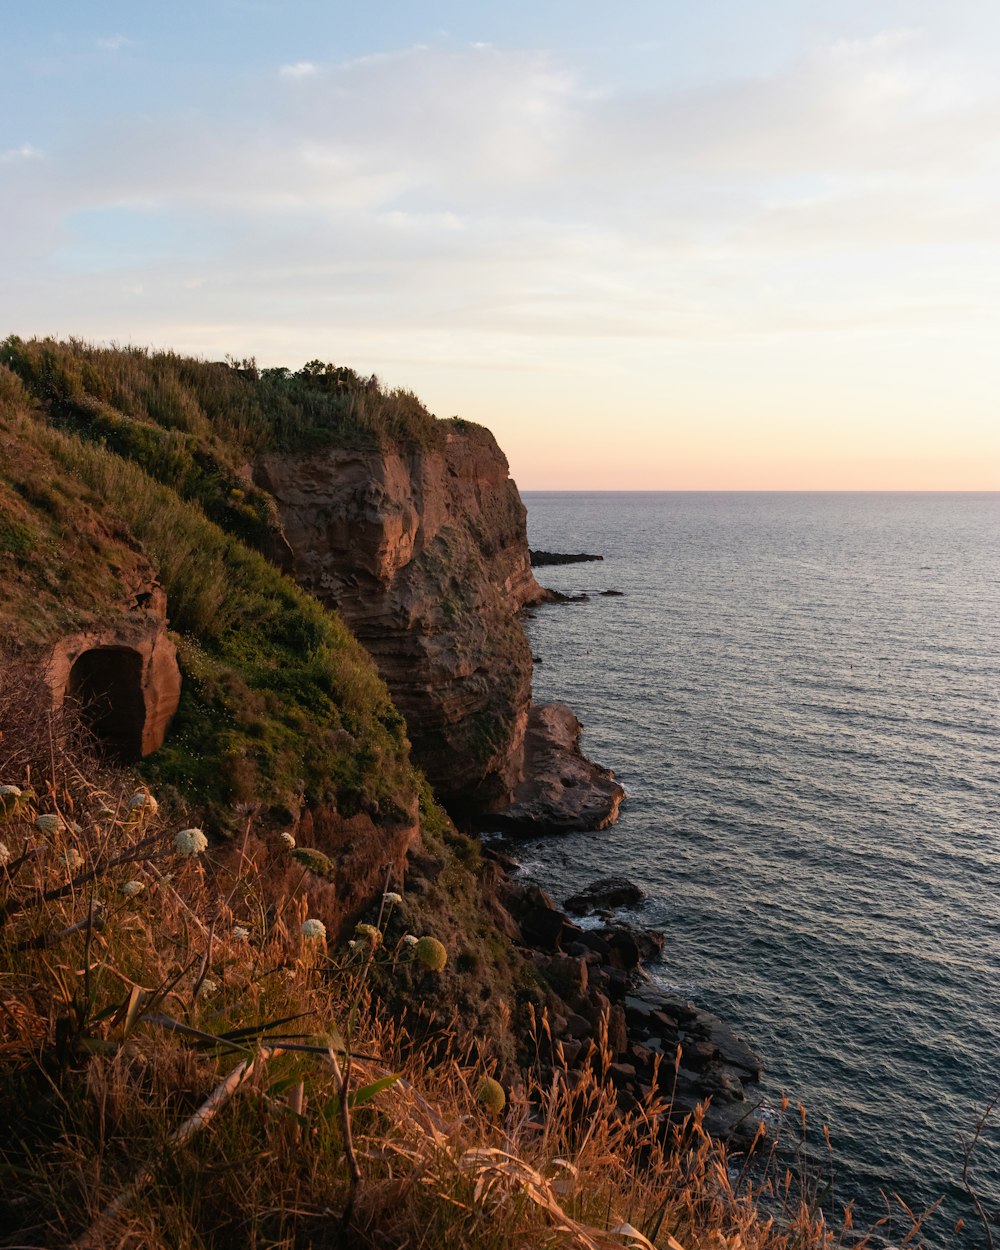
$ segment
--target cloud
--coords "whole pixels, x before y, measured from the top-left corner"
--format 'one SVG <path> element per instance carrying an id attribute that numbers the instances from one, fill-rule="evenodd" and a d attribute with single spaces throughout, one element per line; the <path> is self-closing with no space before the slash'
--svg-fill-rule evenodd
<path id="1" fill-rule="evenodd" d="M 113 36 L 97 38 L 96 43 L 98 48 L 104 51 L 115 52 L 120 50 L 124 47 L 128 46 L 133 42 L 129 38 L 120 34 L 117 34 Z"/>
<path id="2" fill-rule="evenodd" d="M 291 64 L 287 64 L 280 67 L 279 73 L 282 77 L 296 79 L 306 78 L 315 75 L 318 71 L 317 67 L 314 63 L 306 61 L 302 61 Z"/>
<path id="3" fill-rule="evenodd" d="M 1000 107 L 995 93 L 964 83 L 918 34 L 889 34 L 861 42 L 818 45 L 775 73 L 692 89 L 614 90 L 594 83 L 550 54 L 482 46 L 421 46 L 322 68 L 305 61 L 279 71 L 302 85 L 292 93 L 263 78 L 230 109 L 195 108 L 79 133 L 78 144 L 25 187 L 17 224 L 61 279 L 72 269 L 82 310 L 89 307 L 88 266 L 98 253 L 75 227 L 82 209 L 135 216 L 135 230 L 109 229 L 101 244 L 102 267 L 113 250 L 161 314 L 245 327 L 248 341 L 281 321 L 286 334 L 365 333 L 380 343 L 419 324 L 424 332 L 522 341 L 590 336 L 685 342 L 935 323 L 935 318 L 983 317 L 989 295 L 976 280 L 983 262 L 962 257 L 1000 243 Z"/>
<path id="4" fill-rule="evenodd" d="M 44 159 L 44 153 L 37 149 L 32 144 L 25 144 L 0 152 L 0 163 L 12 163 L 18 161 L 31 161 Z"/>

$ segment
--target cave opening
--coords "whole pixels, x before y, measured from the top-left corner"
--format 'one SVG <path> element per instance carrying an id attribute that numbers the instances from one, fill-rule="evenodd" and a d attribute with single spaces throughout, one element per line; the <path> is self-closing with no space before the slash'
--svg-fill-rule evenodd
<path id="1" fill-rule="evenodd" d="M 134 763 L 141 758 L 146 709 L 142 686 L 142 657 L 136 650 L 120 646 L 106 646 L 85 651 L 75 661 L 70 672 L 67 693 L 78 705 L 85 723 L 109 755 L 125 763 Z"/>

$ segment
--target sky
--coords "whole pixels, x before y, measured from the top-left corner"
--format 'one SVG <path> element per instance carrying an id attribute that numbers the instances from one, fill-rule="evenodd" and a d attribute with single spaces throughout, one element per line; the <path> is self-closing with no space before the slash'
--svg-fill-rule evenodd
<path id="1" fill-rule="evenodd" d="M 41 0 L 6 8 L 0 36 L 0 332 L 168 347 L 210 359 L 254 356 L 261 366 L 331 360 L 417 392 L 437 416 L 461 415 L 493 429 L 521 489 L 1000 489 L 1000 6 L 993 0 L 515 0 L 372 0 L 171 0 Z"/>

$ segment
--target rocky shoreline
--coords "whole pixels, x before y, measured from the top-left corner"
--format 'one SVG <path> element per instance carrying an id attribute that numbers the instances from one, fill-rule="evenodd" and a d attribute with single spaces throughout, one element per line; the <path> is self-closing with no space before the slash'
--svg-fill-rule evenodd
<path id="1" fill-rule="evenodd" d="M 508 936 L 521 948 L 566 1009 L 550 1015 L 549 1025 L 556 1052 L 548 1063 L 542 1061 L 543 1077 L 552 1077 L 557 1067 L 572 1084 L 589 1068 L 596 1068 L 615 1085 L 620 1109 L 629 1111 L 655 1091 L 669 1104 L 662 1127 L 682 1121 L 704 1103 L 704 1126 L 712 1136 L 746 1147 L 756 1135 L 760 1121 L 760 1100 L 753 1089 L 763 1076 L 763 1062 L 741 1033 L 713 1013 L 658 987 L 644 965 L 660 959 L 666 936 L 660 931 L 625 921 L 614 909 L 639 904 L 643 892 L 625 877 L 596 881 L 560 908 L 548 892 L 519 876 L 516 861 L 502 851 L 486 845 L 483 851 L 492 865 L 503 924 Z"/>

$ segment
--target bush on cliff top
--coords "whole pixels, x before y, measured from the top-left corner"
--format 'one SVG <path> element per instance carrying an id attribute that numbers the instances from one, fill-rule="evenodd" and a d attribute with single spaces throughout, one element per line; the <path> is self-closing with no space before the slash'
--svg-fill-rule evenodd
<path id="1" fill-rule="evenodd" d="M 0 345 L 0 363 L 16 375 L 53 424 L 141 465 L 146 472 L 184 497 L 197 503 L 211 520 L 242 540 L 266 551 L 276 523 L 272 500 L 249 479 L 248 462 L 265 451 L 308 451 L 327 446 L 438 445 L 443 428 L 410 390 L 384 388 L 375 377 L 364 378 L 350 369 L 314 361 L 295 372 L 285 369 L 258 370 L 253 362 L 214 363 L 138 348 L 97 348 L 78 341 L 24 340 L 12 335 Z"/>

